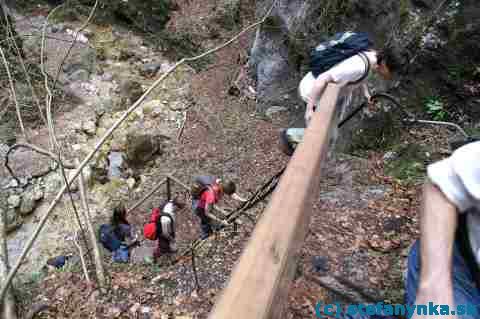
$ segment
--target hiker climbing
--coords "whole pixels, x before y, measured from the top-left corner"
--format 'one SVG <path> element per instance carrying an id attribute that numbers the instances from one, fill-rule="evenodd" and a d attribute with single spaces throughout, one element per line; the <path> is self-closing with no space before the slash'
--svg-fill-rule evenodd
<path id="1" fill-rule="evenodd" d="M 126 208 L 122 205 L 115 207 L 109 224 L 101 224 L 99 231 L 99 235 L 100 241 L 104 247 L 112 253 L 112 257 L 115 262 L 128 262 L 129 258 L 129 249 L 137 243 L 136 239 L 132 235 L 132 229 L 130 224 L 126 218 Z"/>
<path id="2" fill-rule="evenodd" d="M 448 158 L 429 165 L 427 169 L 428 179 L 423 190 L 423 203 L 420 215 L 420 240 L 415 243 L 409 255 L 406 288 L 406 301 L 408 305 L 432 302 L 436 304 L 455 305 L 478 305 L 480 301 L 480 274 L 479 270 L 480 256 L 480 166 L 478 162 L 480 155 L 480 142 L 476 141 L 465 145 L 459 148 Z M 463 316 L 459 313 L 457 318 L 478 318 L 478 316 Z"/>
<path id="3" fill-rule="evenodd" d="M 399 61 L 390 48 L 379 50 L 373 49 L 373 43 L 366 33 L 344 32 L 336 34 L 331 40 L 320 43 L 311 53 L 310 71 L 303 77 L 298 88 L 301 98 L 307 103 L 304 122 L 308 125 L 318 105 L 320 99 L 328 84 L 332 83 L 342 85 L 342 94 L 343 100 L 341 109 L 336 112 L 336 121 L 332 121 L 334 126 L 330 142 L 330 147 L 335 143 L 337 136 L 337 122 L 343 118 L 346 106 L 350 104 L 352 99 L 352 92 L 356 89 L 361 87 L 365 96 L 369 103 L 373 102 L 366 83 L 367 78 L 371 70 L 375 71 L 387 80 L 391 78 L 393 73 L 399 69 Z M 280 131 L 280 145 L 283 152 L 288 155 L 292 155 L 296 145 L 302 141 L 304 133 L 304 128 L 288 128 Z"/>
<path id="4" fill-rule="evenodd" d="M 234 199 L 241 201 L 246 201 L 236 194 L 236 185 L 231 181 L 224 181 L 213 176 L 196 176 L 191 188 L 192 204 L 192 210 L 194 214 L 198 216 L 201 222 L 201 238 L 204 239 L 208 237 L 212 232 L 211 219 L 208 217 L 214 205 L 222 198 L 224 194 L 230 195 Z"/>
<path id="5" fill-rule="evenodd" d="M 175 239 L 175 212 L 179 206 L 175 201 L 171 200 L 165 203 L 164 203 L 158 207 L 153 208 L 150 218 L 150 222 L 144 226 L 144 237 L 151 240 L 157 240 L 157 246 L 154 251 L 153 256 L 154 260 L 158 259 L 161 255 L 166 254 L 174 253 L 177 251 Z"/>

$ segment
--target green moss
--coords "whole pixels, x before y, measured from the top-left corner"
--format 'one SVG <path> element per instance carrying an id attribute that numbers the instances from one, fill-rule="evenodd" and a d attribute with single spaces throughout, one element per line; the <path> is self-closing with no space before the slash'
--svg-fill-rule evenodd
<path id="1" fill-rule="evenodd" d="M 367 151 L 375 150 L 378 151 L 383 151 L 388 149 L 397 142 L 401 134 L 399 119 L 395 117 L 392 113 L 384 112 L 386 113 L 379 114 L 372 118 L 365 119 L 361 129 L 357 129 L 353 133 L 352 141 L 350 151 L 356 155 L 362 156 Z"/>
<path id="2" fill-rule="evenodd" d="M 407 0 L 400 0 L 399 3 L 399 8 L 400 26 L 402 27 L 407 25 L 408 24 L 410 15 L 409 11 L 409 1 Z"/>

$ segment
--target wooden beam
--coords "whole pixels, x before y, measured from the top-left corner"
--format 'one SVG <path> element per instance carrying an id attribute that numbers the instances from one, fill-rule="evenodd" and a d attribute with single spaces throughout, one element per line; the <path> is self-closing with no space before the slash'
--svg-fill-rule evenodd
<path id="1" fill-rule="evenodd" d="M 210 319 L 270 319 L 285 318 L 284 314 L 290 285 L 295 272 L 298 254 L 303 244 L 311 214 L 313 197 L 317 195 L 320 179 L 320 173 L 327 152 L 329 134 L 339 92 L 339 87 L 329 85 L 323 95 L 318 109 L 305 133 L 304 140 L 297 148 L 266 209 L 256 227 L 248 244 L 234 269 L 229 282 L 209 316 Z"/>

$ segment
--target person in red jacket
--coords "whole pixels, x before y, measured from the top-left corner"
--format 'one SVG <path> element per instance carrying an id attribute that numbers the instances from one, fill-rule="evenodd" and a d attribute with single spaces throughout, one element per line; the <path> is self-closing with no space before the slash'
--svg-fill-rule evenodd
<path id="1" fill-rule="evenodd" d="M 196 191 L 192 191 L 192 209 L 195 215 L 199 216 L 201 223 L 201 238 L 205 239 L 211 234 L 212 230 L 210 218 L 208 216 L 212 210 L 214 205 L 226 194 L 237 200 L 243 201 L 245 200 L 235 193 L 236 187 L 234 183 L 230 181 L 223 181 L 213 176 L 197 176 L 194 181 L 198 188 Z"/>

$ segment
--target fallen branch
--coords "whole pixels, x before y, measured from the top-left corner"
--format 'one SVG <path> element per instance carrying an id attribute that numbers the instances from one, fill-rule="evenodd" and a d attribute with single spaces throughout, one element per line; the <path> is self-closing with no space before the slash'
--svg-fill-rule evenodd
<path id="1" fill-rule="evenodd" d="M 104 135 L 97 143 L 93 150 L 86 156 L 80 165 L 74 172 L 69 181 L 70 184 L 75 180 L 82 170 L 99 150 L 106 141 L 110 138 L 113 133 L 128 117 L 131 113 L 135 111 L 159 84 L 163 82 L 166 78 L 182 64 L 198 60 L 227 46 L 251 29 L 265 22 L 273 9 L 275 2 L 261 21 L 255 23 L 243 30 L 230 40 L 221 45 L 195 57 L 191 58 L 183 58 L 165 72 L 160 78 L 156 80 L 136 102 L 127 109 L 124 113 L 107 131 Z M 3 300 L 6 292 L 13 278 L 17 272 L 36 239 L 40 233 L 49 217 L 67 189 L 67 184 L 64 184 L 40 220 L 36 228 L 27 242 L 16 263 L 3 284 L 0 293 L 0 300 Z"/>

